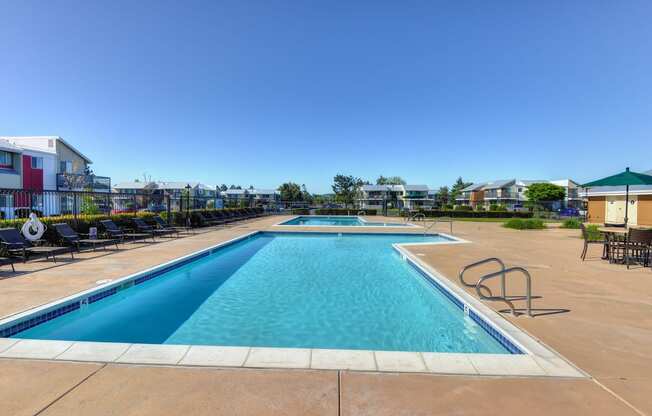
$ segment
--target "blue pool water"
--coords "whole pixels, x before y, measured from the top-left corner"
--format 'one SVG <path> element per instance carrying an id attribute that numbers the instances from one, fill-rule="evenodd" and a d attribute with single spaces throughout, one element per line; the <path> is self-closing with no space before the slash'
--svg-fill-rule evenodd
<path id="1" fill-rule="evenodd" d="M 260 233 L 140 284 L 15 335 L 22 338 L 141 343 L 323 348 L 450 352 L 509 353 L 506 349 L 438 291 L 392 248 L 392 243 L 440 242 L 444 237 L 407 235 Z"/>
<path id="2" fill-rule="evenodd" d="M 357 216 L 300 216 L 282 223 L 281 225 L 317 226 L 371 226 L 376 227 L 381 226 L 404 227 L 412 225 L 404 223 L 388 223 L 367 221 Z"/>

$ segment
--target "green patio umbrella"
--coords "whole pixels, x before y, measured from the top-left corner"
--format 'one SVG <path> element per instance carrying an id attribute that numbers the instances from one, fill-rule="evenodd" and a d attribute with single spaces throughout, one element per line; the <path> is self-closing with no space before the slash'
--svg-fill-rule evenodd
<path id="1" fill-rule="evenodd" d="M 625 211 L 624 223 L 627 224 L 628 220 L 629 190 L 630 185 L 652 185 L 652 175 L 649 175 L 630 171 L 628 166 L 625 171 L 618 174 L 584 184 L 581 186 L 585 188 L 604 186 L 626 186 Z"/>

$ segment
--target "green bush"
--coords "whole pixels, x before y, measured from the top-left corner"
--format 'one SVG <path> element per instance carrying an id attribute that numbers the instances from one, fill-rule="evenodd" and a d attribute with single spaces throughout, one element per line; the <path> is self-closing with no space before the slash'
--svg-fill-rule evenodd
<path id="1" fill-rule="evenodd" d="M 316 209 L 315 212 L 316 215 L 357 215 L 357 213 L 362 211 L 367 216 L 373 215 L 377 215 L 377 209 L 359 209 L 353 208 L 349 209 L 343 208 L 322 208 L 320 209 Z"/>
<path id="2" fill-rule="evenodd" d="M 582 222 L 578 219 L 573 218 L 569 218 L 569 219 L 564 220 L 561 225 L 560 228 L 571 229 L 580 229 Z"/>
<path id="3" fill-rule="evenodd" d="M 601 232 L 598 230 L 599 226 L 595 224 L 590 224 L 586 226 L 587 235 L 589 240 L 592 241 L 598 241 L 603 240 L 603 236 Z"/>
<path id="4" fill-rule="evenodd" d="M 530 229 L 545 229 L 546 227 L 545 223 L 541 219 L 529 218 L 525 219 L 521 218 L 513 218 L 506 221 L 503 225 L 504 227 L 508 228 L 521 230 Z"/>
<path id="5" fill-rule="evenodd" d="M 497 211 L 470 211 L 448 210 L 420 210 L 419 213 L 423 213 L 425 216 L 430 218 L 435 217 L 469 218 L 506 218 L 504 219 L 513 218 L 532 218 L 532 212 L 519 212 Z M 407 211 L 400 214 L 404 216 L 408 215 Z"/>
<path id="6" fill-rule="evenodd" d="M 468 205 L 456 205 L 454 209 L 456 211 L 472 211 L 472 207 Z"/>
<path id="7" fill-rule="evenodd" d="M 306 208 L 293 208 L 291 211 L 292 215 L 308 215 L 310 214 L 310 210 Z"/>

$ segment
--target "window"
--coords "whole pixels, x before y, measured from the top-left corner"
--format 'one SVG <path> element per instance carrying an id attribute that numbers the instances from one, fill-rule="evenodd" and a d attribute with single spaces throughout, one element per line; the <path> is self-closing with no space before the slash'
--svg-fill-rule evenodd
<path id="1" fill-rule="evenodd" d="M 41 157 L 36 157 L 32 156 L 31 159 L 31 168 L 34 169 L 43 169 L 43 158 Z"/>
<path id="2" fill-rule="evenodd" d="M 0 168 L 12 169 L 13 167 L 13 154 L 9 152 L 4 151 L 0 151 Z"/>
<path id="3" fill-rule="evenodd" d="M 60 173 L 72 173 L 72 162 L 70 161 L 60 161 Z"/>

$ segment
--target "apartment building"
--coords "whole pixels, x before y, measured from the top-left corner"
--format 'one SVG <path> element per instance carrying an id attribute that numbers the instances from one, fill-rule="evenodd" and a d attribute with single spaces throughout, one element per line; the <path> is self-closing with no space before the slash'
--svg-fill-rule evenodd
<path id="1" fill-rule="evenodd" d="M 215 187 L 207 185 L 194 181 L 129 181 L 116 184 L 113 188 L 114 192 L 122 195 L 114 199 L 116 206 L 114 211 L 133 211 L 134 207 L 156 211 L 162 210 L 169 199 L 170 203 L 170 209 L 175 210 L 185 208 L 189 199 L 191 209 L 208 207 L 217 208 L 222 208 L 222 200 L 220 194 Z M 135 197 L 129 197 L 131 193 Z"/>
<path id="2" fill-rule="evenodd" d="M 430 189 L 425 185 L 363 185 L 360 189 L 359 196 L 357 200 L 358 206 L 363 209 L 383 209 L 386 205 L 388 208 L 409 209 L 427 209 L 432 207 L 434 203 L 434 199 L 429 196 Z"/>
<path id="3" fill-rule="evenodd" d="M 0 188 L 23 189 L 36 191 L 49 190 L 91 190 L 95 192 L 111 192 L 110 178 L 96 175 L 89 175 L 88 170 L 92 161 L 77 149 L 60 137 L 56 136 L 2 136 L 0 142 Z"/>
<path id="4" fill-rule="evenodd" d="M 35 210 L 47 215 L 53 215 L 70 212 L 74 202 L 72 196 L 48 191 L 78 191 L 111 192 L 110 178 L 91 174 L 89 168 L 92 161 L 72 145 L 59 136 L 0 136 L 0 188 L 5 190 L 0 193 L 0 210 L 5 218 L 13 218 L 18 210 L 28 211 Z"/>
<path id="5" fill-rule="evenodd" d="M 224 201 L 225 206 L 266 206 L 276 204 L 280 199 L 280 195 L 275 189 L 230 189 L 220 192 Z"/>
<path id="6" fill-rule="evenodd" d="M 529 186 L 535 183 L 549 183 L 561 186 L 565 189 L 566 193 L 564 201 L 555 202 L 551 203 L 550 209 L 573 208 L 582 208 L 582 199 L 579 193 L 579 185 L 575 182 L 569 179 L 553 180 L 532 180 L 508 179 L 506 180 L 497 180 L 479 183 L 475 183 L 463 189 L 460 194 L 456 199 L 456 204 L 461 205 L 468 205 L 474 208 L 479 206 L 487 208 L 494 204 L 498 205 L 502 205 L 511 210 L 522 208 L 527 199 L 525 192 Z"/>

